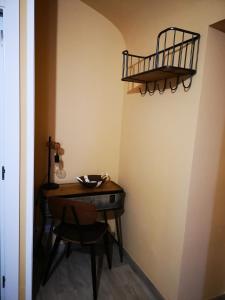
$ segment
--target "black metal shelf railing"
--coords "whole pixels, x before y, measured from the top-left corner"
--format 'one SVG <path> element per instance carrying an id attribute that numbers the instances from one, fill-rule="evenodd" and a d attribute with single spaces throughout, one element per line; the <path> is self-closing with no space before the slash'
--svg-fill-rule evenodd
<path id="1" fill-rule="evenodd" d="M 156 53 L 146 56 L 141 56 L 129 53 L 128 50 L 123 51 L 122 81 L 126 81 L 146 84 L 144 92 L 140 89 L 141 94 L 146 94 L 147 90 L 152 95 L 157 88 L 161 93 L 167 88 L 168 82 L 172 92 L 176 91 L 179 82 L 182 82 L 185 90 L 190 88 L 192 81 L 192 76 L 197 72 L 197 68 L 199 48 L 200 34 L 186 30 L 174 27 L 171 27 L 164 30 L 159 33 L 157 38 Z M 158 81 L 164 80 L 163 88 L 160 89 Z M 189 84 L 186 86 L 184 81 L 189 78 Z M 172 82 L 171 79 L 175 79 L 175 86 Z M 154 85 L 152 89 L 150 89 L 150 85 Z"/>

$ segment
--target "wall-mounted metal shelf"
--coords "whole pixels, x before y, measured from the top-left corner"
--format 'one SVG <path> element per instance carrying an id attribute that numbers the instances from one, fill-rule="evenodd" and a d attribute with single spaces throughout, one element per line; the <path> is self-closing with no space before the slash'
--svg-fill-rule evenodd
<path id="1" fill-rule="evenodd" d="M 179 84 L 181 81 L 186 91 L 190 88 L 192 81 L 192 76 L 197 72 L 197 68 L 200 34 L 175 27 L 171 27 L 162 31 L 158 34 L 157 41 L 156 51 L 154 54 L 147 56 L 142 56 L 130 54 L 127 50 L 123 51 L 123 61 L 122 80 L 125 81 L 145 84 L 145 91 L 140 90 L 141 94 L 146 94 L 147 90 L 152 96 L 157 88 L 161 94 L 169 86 L 172 92 L 176 91 Z M 159 81 L 163 81 L 163 87 L 160 88 Z M 189 77 L 189 82 L 186 86 L 185 82 Z M 149 88 L 151 84 L 152 89 Z"/>

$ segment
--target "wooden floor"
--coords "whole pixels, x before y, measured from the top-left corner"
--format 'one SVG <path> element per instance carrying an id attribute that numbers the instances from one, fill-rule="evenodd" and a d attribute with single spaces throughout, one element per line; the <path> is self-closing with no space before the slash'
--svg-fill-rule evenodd
<path id="1" fill-rule="evenodd" d="M 92 293 L 90 257 L 87 253 L 82 253 L 77 251 L 73 251 L 69 258 L 64 257 L 44 287 L 42 285 L 37 295 L 36 300 L 93 300 Z M 157 300 L 152 294 L 149 288 L 135 273 L 129 264 L 125 261 L 123 264 L 119 263 L 119 259 L 116 253 L 114 253 L 113 260 L 113 266 L 111 270 L 108 269 L 106 262 L 106 258 L 100 260 L 100 266 L 102 263 L 98 296 L 98 300 Z"/>

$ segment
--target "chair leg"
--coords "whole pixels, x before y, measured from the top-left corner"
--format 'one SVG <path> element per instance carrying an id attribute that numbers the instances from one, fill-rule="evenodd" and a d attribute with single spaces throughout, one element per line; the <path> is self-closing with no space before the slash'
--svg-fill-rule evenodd
<path id="1" fill-rule="evenodd" d="M 103 211 L 104 219 L 105 223 L 108 225 L 107 212 L 105 210 Z"/>
<path id="2" fill-rule="evenodd" d="M 96 259 L 95 246 L 93 245 L 90 246 L 91 256 L 91 261 L 92 277 L 93 294 L 93 299 L 96 300 L 97 300 L 97 286 L 96 269 Z"/>
<path id="3" fill-rule="evenodd" d="M 70 258 L 69 257 L 71 253 L 71 243 L 69 242 L 67 243 L 66 254 L 66 258 Z"/>
<path id="4" fill-rule="evenodd" d="M 117 236 L 119 248 L 119 252 L 121 264 L 123 261 L 123 248 L 122 233 L 121 222 L 121 218 L 120 216 L 118 217 L 115 213 L 115 218 L 116 226 Z"/>
<path id="5" fill-rule="evenodd" d="M 104 236 L 104 243 L 105 251 L 107 259 L 109 269 L 111 269 L 112 263 L 110 255 L 109 246 L 108 232 L 106 232 Z"/>
<path id="6" fill-rule="evenodd" d="M 48 260 L 46 270 L 44 276 L 43 282 L 42 285 L 45 285 L 48 279 L 48 275 L 52 264 L 55 256 L 57 252 L 57 251 L 60 241 L 61 240 L 59 236 L 57 236 L 52 249 Z"/>
<path id="7" fill-rule="evenodd" d="M 53 231 L 54 221 L 52 218 L 51 223 L 49 231 L 47 240 L 46 245 L 46 252 L 49 253 L 50 248 L 51 250 L 53 235 Z"/>

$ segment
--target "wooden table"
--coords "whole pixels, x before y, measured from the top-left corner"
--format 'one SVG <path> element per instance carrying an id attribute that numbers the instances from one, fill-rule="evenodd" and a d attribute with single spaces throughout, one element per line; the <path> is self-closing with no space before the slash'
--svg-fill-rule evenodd
<path id="1" fill-rule="evenodd" d="M 114 182 L 113 181 L 109 181 L 104 183 L 99 187 L 95 188 L 92 187 L 92 188 L 84 186 L 79 183 L 72 183 L 60 184 L 59 187 L 60 188 L 49 190 L 42 189 L 42 192 L 45 198 L 53 197 L 68 196 L 78 197 L 85 196 L 89 196 L 105 194 L 111 194 L 124 193 L 123 188 Z"/>
<path id="2" fill-rule="evenodd" d="M 119 247 L 120 260 L 123 261 L 123 248 L 122 235 L 121 216 L 124 211 L 124 201 L 125 193 L 122 187 L 112 181 L 104 182 L 99 188 L 92 188 L 86 187 L 78 183 L 72 183 L 60 184 L 59 188 L 50 190 L 42 189 L 42 199 L 47 200 L 52 197 L 62 197 L 71 198 L 71 200 L 76 200 L 83 201 L 95 204 L 97 211 L 102 212 L 106 223 L 107 221 L 109 213 L 115 219 L 117 238 L 117 243 Z M 48 217 L 45 210 L 45 202 L 42 206 L 43 216 L 43 234 L 44 232 L 44 228 Z"/>

